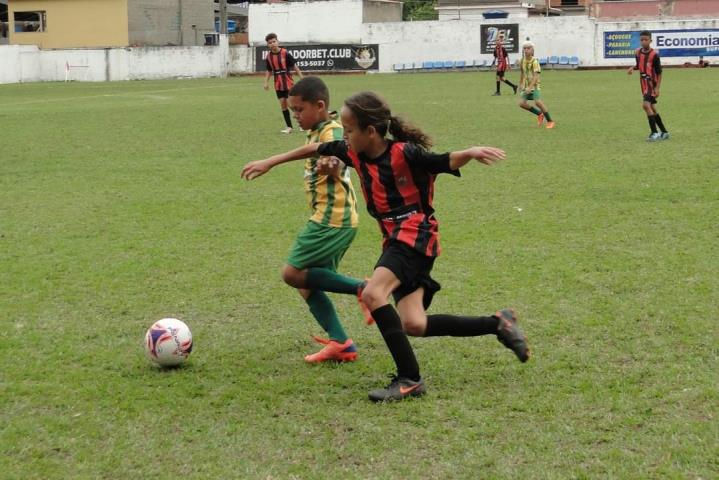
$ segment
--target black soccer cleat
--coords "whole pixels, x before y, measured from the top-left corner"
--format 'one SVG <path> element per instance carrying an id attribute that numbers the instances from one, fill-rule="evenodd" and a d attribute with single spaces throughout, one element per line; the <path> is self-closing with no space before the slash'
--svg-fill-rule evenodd
<path id="1" fill-rule="evenodd" d="M 418 397 L 426 393 L 426 389 L 423 380 L 415 381 L 405 377 L 400 377 L 393 375 L 390 383 L 386 388 L 369 391 L 369 399 L 375 402 L 385 402 L 401 400 L 410 397 Z"/>
<path id="2" fill-rule="evenodd" d="M 495 315 L 499 320 L 497 335 L 498 340 L 508 348 L 513 351 L 521 362 L 526 362 L 530 357 L 530 349 L 527 343 L 526 337 L 517 324 L 517 317 L 512 309 L 504 309 L 495 313 Z"/>

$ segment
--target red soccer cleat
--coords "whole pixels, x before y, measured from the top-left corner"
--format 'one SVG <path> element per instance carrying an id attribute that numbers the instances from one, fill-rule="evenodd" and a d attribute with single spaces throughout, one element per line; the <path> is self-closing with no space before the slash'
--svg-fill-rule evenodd
<path id="1" fill-rule="evenodd" d="M 317 337 L 312 337 L 316 342 L 326 346 L 318 352 L 305 356 L 304 360 L 308 363 L 320 363 L 329 361 L 340 362 L 348 362 L 357 360 L 358 354 L 352 339 L 347 339 L 344 343 L 340 343 L 334 340 Z"/>

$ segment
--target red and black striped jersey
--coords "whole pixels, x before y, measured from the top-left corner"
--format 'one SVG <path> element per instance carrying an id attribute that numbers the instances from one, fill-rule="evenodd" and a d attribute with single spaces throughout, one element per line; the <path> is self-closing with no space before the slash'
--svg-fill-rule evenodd
<path id="1" fill-rule="evenodd" d="M 429 257 L 437 257 L 440 253 L 438 223 L 434 215 L 433 200 L 435 178 L 438 173 L 449 173 L 460 177 L 460 170 L 451 170 L 449 163 L 449 153 L 439 154 L 429 152 L 412 143 L 390 142 L 384 153 L 377 158 L 371 159 L 363 154 L 358 154 L 351 150 L 344 141 L 322 143 L 318 150 L 320 155 L 337 157 L 357 171 L 369 214 L 377 220 L 383 236 L 383 248 L 386 248 L 391 240 L 399 241 Z"/>
<path id="2" fill-rule="evenodd" d="M 285 48 L 280 48 L 280 51 L 276 53 L 269 51 L 266 59 L 266 70 L 273 73 L 275 90 L 279 91 L 290 90 L 294 83 L 291 72 L 296 62 L 292 55 Z"/>
<path id="3" fill-rule="evenodd" d="M 651 48 L 647 51 L 640 48 L 636 50 L 635 58 L 636 60 L 635 69 L 640 70 L 640 83 L 643 94 L 654 96 L 658 77 L 662 72 L 662 68 L 660 58 L 658 52 Z"/>
<path id="4" fill-rule="evenodd" d="M 502 43 L 498 41 L 496 44 L 494 51 L 494 56 L 496 63 L 496 67 L 497 71 L 506 71 L 509 65 L 509 61 L 507 52 Z"/>

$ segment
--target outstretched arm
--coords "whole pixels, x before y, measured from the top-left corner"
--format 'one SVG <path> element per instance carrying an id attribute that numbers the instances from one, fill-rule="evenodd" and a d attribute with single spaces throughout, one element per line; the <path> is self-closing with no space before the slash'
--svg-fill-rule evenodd
<path id="1" fill-rule="evenodd" d="M 263 160 L 254 161 L 250 162 L 243 167 L 241 174 L 241 178 L 248 180 L 252 180 L 266 173 L 272 168 L 280 164 L 309 157 L 316 153 L 320 143 L 312 143 L 285 153 L 274 155 Z"/>
<path id="2" fill-rule="evenodd" d="M 449 165 L 452 170 L 456 170 L 467 164 L 470 160 L 475 159 L 487 165 L 491 165 L 505 158 L 506 156 L 505 152 L 501 149 L 494 147 L 476 146 L 464 150 L 451 152 L 449 158 Z"/>

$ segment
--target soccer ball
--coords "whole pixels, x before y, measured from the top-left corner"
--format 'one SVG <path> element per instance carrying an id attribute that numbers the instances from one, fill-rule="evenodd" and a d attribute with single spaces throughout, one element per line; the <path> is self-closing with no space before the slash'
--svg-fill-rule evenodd
<path id="1" fill-rule="evenodd" d="M 166 367 L 179 365 L 185 361 L 192 350 L 193 344 L 191 331 L 185 323 L 175 318 L 164 318 L 154 323 L 148 330 L 145 336 L 144 346 L 147 357 L 152 361 L 161 366 Z"/>

